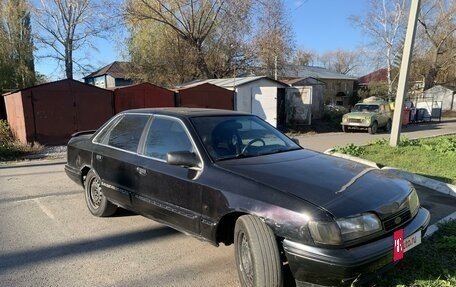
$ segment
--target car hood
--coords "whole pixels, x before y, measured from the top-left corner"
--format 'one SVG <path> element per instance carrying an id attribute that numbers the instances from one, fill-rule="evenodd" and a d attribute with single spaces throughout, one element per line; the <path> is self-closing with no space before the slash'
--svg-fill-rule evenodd
<path id="1" fill-rule="evenodd" d="M 377 113 L 371 112 L 352 112 L 344 115 L 346 116 L 344 117 L 355 118 L 365 118 L 367 116 L 372 116 L 376 114 Z"/>
<path id="2" fill-rule="evenodd" d="M 382 219 L 397 211 L 397 207 L 402 206 L 410 193 L 412 185 L 407 181 L 384 174 L 381 170 L 351 161 L 324 154 L 303 149 L 301 150 L 242 159 L 231 160 L 219 162 L 218 166 L 237 175 L 263 184 L 282 192 L 290 194 L 325 209 L 338 219 L 363 212 L 376 212 Z"/>

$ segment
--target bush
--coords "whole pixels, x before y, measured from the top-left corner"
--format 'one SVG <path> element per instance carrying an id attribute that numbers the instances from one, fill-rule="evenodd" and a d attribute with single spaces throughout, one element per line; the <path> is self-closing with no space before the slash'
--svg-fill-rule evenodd
<path id="1" fill-rule="evenodd" d="M 9 146 L 14 142 L 13 137 L 10 129 L 8 123 L 4 120 L 0 120 L 0 146 L 1 148 L 5 148 Z"/>
<path id="2" fill-rule="evenodd" d="M 324 111 L 322 119 L 329 122 L 331 126 L 336 127 L 340 127 L 340 124 L 342 120 L 342 116 L 346 113 L 348 113 L 347 109 L 341 106 L 338 106 L 326 105 L 324 109 Z"/>
<path id="3" fill-rule="evenodd" d="M 0 120 L 0 161 L 6 161 L 17 160 L 25 155 L 42 150 L 44 148 L 40 144 L 36 143 L 30 144 L 25 145 L 15 140 L 7 122 L 3 120 Z"/>
<path id="4" fill-rule="evenodd" d="M 350 155 L 353 156 L 358 157 L 364 154 L 365 150 L 364 147 L 355 145 L 354 144 L 350 144 L 342 147 L 337 146 L 333 149 L 337 152 Z"/>

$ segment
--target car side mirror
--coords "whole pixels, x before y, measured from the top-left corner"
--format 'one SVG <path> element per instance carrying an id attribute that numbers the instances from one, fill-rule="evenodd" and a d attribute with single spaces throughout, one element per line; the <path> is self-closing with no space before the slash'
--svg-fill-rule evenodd
<path id="1" fill-rule="evenodd" d="M 198 158 L 195 153 L 188 151 L 173 151 L 175 152 L 171 152 L 167 153 L 167 155 L 166 160 L 168 164 L 173 165 L 186 167 L 191 168 L 195 168 L 193 167 L 199 168 L 200 164 L 200 162 Z"/>

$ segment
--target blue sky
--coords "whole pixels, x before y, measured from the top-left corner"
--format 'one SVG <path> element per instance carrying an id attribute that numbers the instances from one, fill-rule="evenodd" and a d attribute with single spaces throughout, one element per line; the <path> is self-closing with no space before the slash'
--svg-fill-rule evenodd
<path id="1" fill-rule="evenodd" d="M 331 50 L 340 49 L 350 50 L 355 48 L 362 44 L 363 40 L 362 33 L 351 25 L 348 19 L 351 15 L 361 15 L 365 9 L 366 4 L 366 0 L 286 0 L 287 9 L 290 11 L 292 18 L 292 23 L 298 47 L 313 50 L 320 54 Z"/>
<path id="2" fill-rule="evenodd" d="M 319 54 L 336 49 L 350 50 L 359 47 L 364 41 L 362 33 L 351 25 L 348 19 L 351 15 L 360 15 L 365 9 L 365 0 L 285 0 L 286 10 L 289 16 L 294 31 L 297 47 L 315 51 Z M 92 66 L 99 68 L 116 60 L 123 60 L 116 46 L 118 42 L 111 40 L 98 40 L 96 45 L 100 51 L 92 51 L 88 54 L 83 56 L 89 59 Z M 52 61 L 46 60 L 37 60 L 36 67 L 37 71 L 47 76 L 53 80 L 63 78 L 63 72 Z M 75 79 L 80 79 L 83 75 L 75 74 Z"/>

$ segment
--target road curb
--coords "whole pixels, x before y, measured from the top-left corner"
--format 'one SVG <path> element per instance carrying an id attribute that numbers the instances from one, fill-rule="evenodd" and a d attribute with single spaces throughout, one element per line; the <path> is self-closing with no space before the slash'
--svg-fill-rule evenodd
<path id="1" fill-rule="evenodd" d="M 436 191 L 456 198 L 456 186 L 439 181 L 423 176 L 402 170 L 392 167 L 385 167 L 378 164 L 374 162 L 349 155 L 336 152 L 334 152 L 334 149 L 327 149 L 324 153 L 353 161 L 367 165 L 372 167 L 381 169 L 386 171 L 387 173 L 395 175 L 405 179 L 411 182 L 431 189 Z"/>
<path id="2" fill-rule="evenodd" d="M 437 222 L 436 223 L 429 226 L 428 227 L 425 234 L 424 233 L 423 237 L 428 237 L 435 233 L 437 230 L 438 232 L 438 225 L 449 221 L 456 220 L 456 212 L 453 213 L 442 219 L 441 219 Z"/>
<path id="3" fill-rule="evenodd" d="M 0 165 L 0 169 L 15 168 L 26 167 L 31 166 L 52 165 L 60 164 L 64 164 L 66 163 L 66 159 L 62 158 L 41 158 L 37 159 L 29 160 L 24 160 L 12 162 L 13 161 L 7 162 L 1 162 Z"/>

